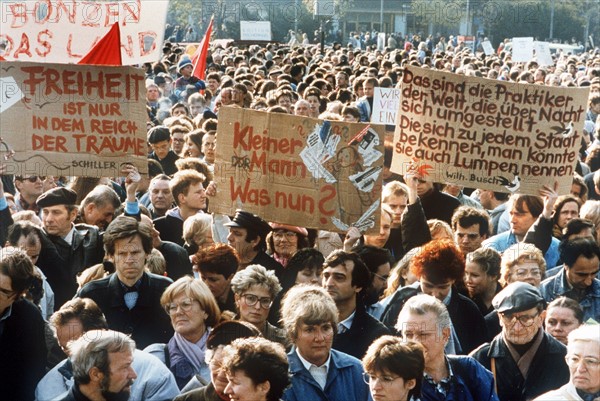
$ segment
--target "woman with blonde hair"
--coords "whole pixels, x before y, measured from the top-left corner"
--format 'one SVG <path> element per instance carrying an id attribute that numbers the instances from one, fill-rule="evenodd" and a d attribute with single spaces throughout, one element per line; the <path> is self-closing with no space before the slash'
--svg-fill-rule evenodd
<path id="1" fill-rule="evenodd" d="M 500 283 L 504 286 L 517 281 L 526 282 L 538 288 L 546 270 L 546 264 L 543 253 L 532 244 L 522 243 L 518 243 L 513 245 L 503 252 L 502 257 L 501 264 Z"/>
<path id="2" fill-rule="evenodd" d="M 205 283 L 189 276 L 185 276 L 179 279 L 166 288 L 159 301 L 170 318 L 175 334 L 167 344 L 152 344 L 144 350 L 152 353 L 164 362 L 174 375 L 180 389 L 184 387 L 195 374 L 199 374 L 206 382 L 210 381 L 210 370 L 205 361 L 205 356 L 207 340 L 212 329 L 220 320 L 221 314 L 213 294 Z"/>

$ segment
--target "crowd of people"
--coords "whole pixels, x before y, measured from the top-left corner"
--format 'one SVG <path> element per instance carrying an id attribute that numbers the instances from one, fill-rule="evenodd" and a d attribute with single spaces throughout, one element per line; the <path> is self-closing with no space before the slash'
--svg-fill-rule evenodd
<path id="1" fill-rule="evenodd" d="M 161 61 L 147 66 L 148 176 L 142 176 L 133 165 L 124 165 L 121 177 L 95 178 L 3 175 L 0 184 L 0 362 L 0 398 L 10 400 L 246 400 L 417 401 L 444 400 L 503 401 L 600 399 L 600 134 L 600 53 L 593 51 L 579 55 L 556 54 L 553 66 L 540 66 L 536 60 L 515 64 L 507 51 L 488 56 L 451 42 L 434 53 L 426 43 L 379 51 L 334 44 L 321 53 L 318 46 L 252 45 L 246 48 L 211 47 L 204 81 L 193 76 L 192 49 L 166 42 Z M 570 193 L 559 196 L 556 187 L 543 186 L 539 195 L 512 194 L 427 181 L 414 170 L 402 176 L 391 172 L 392 138 L 387 138 L 379 233 L 364 235 L 354 227 L 342 234 L 270 221 L 243 209 L 228 217 L 211 211 L 212 198 L 220 189 L 214 184 L 219 109 L 226 106 L 350 122 L 369 122 L 372 110 L 374 88 L 397 86 L 408 64 L 456 74 L 540 85 L 591 88 L 577 170 Z"/>

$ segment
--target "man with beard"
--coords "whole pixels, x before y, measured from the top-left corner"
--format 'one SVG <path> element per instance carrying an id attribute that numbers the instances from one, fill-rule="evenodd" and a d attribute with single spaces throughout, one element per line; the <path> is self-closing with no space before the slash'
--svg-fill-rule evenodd
<path id="1" fill-rule="evenodd" d="M 361 259 L 365 263 L 371 274 L 371 283 L 366 291 L 364 302 L 368 312 L 372 315 L 376 317 L 372 312 L 379 311 L 378 315 L 381 315 L 384 307 L 377 303 L 387 288 L 387 281 L 389 277 L 391 269 L 391 263 L 392 259 L 390 253 L 387 249 L 375 247 L 375 246 L 366 245 L 355 249 Z"/>
<path id="2" fill-rule="evenodd" d="M 125 401 L 129 399 L 131 387 L 137 375 L 132 366 L 135 342 L 125 335 L 119 332 L 108 330 L 91 330 L 74 342 L 69 343 L 70 358 L 73 368 L 74 385 L 67 394 L 59 401 Z"/>
<path id="3" fill-rule="evenodd" d="M 523 282 L 516 282 L 508 285 L 494 297 L 492 303 L 499 316 L 502 330 L 492 341 L 481 346 L 473 352 L 472 356 L 493 373 L 496 382 L 499 399 L 503 401 L 522 401 L 529 400 L 565 384 L 569 381 L 569 370 L 565 360 L 567 352 L 566 347 L 543 330 L 545 302 L 538 289 L 530 284 Z"/>

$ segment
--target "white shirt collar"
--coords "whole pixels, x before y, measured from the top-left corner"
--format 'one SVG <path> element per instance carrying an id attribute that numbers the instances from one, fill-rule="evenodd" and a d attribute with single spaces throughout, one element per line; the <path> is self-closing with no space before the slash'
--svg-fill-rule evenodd
<path id="1" fill-rule="evenodd" d="M 63 239 L 70 245 L 72 245 L 73 238 L 74 236 L 75 228 L 73 225 L 71 229 L 69 232 Z"/>
<path id="2" fill-rule="evenodd" d="M 341 333 L 350 330 L 350 329 L 352 325 L 356 310 L 354 310 L 351 315 L 350 315 L 344 320 L 338 323 L 338 332 Z"/>

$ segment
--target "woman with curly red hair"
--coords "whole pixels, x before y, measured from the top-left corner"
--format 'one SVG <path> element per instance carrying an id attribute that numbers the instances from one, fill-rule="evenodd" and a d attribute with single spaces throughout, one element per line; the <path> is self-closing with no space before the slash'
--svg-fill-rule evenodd
<path id="1" fill-rule="evenodd" d="M 448 346 L 454 348 L 452 353 L 465 354 L 469 352 L 485 342 L 486 328 L 484 319 L 475 303 L 459 293 L 455 286 L 456 283 L 460 283 L 464 276 L 465 264 L 464 256 L 458 247 L 452 240 L 445 239 L 432 241 L 423 246 L 410 262 L 410 270 L 420 280 L 411 285 L 397 290 L 387 307 L 382 316 L 382 322 L 392 329 L 396 323 L 400 312 L 405 302 L 410 298 L 420 293 L 431 295 L 443 302 L 446 306 L 450 315 L 455 335 L 454 342 Z"/>

